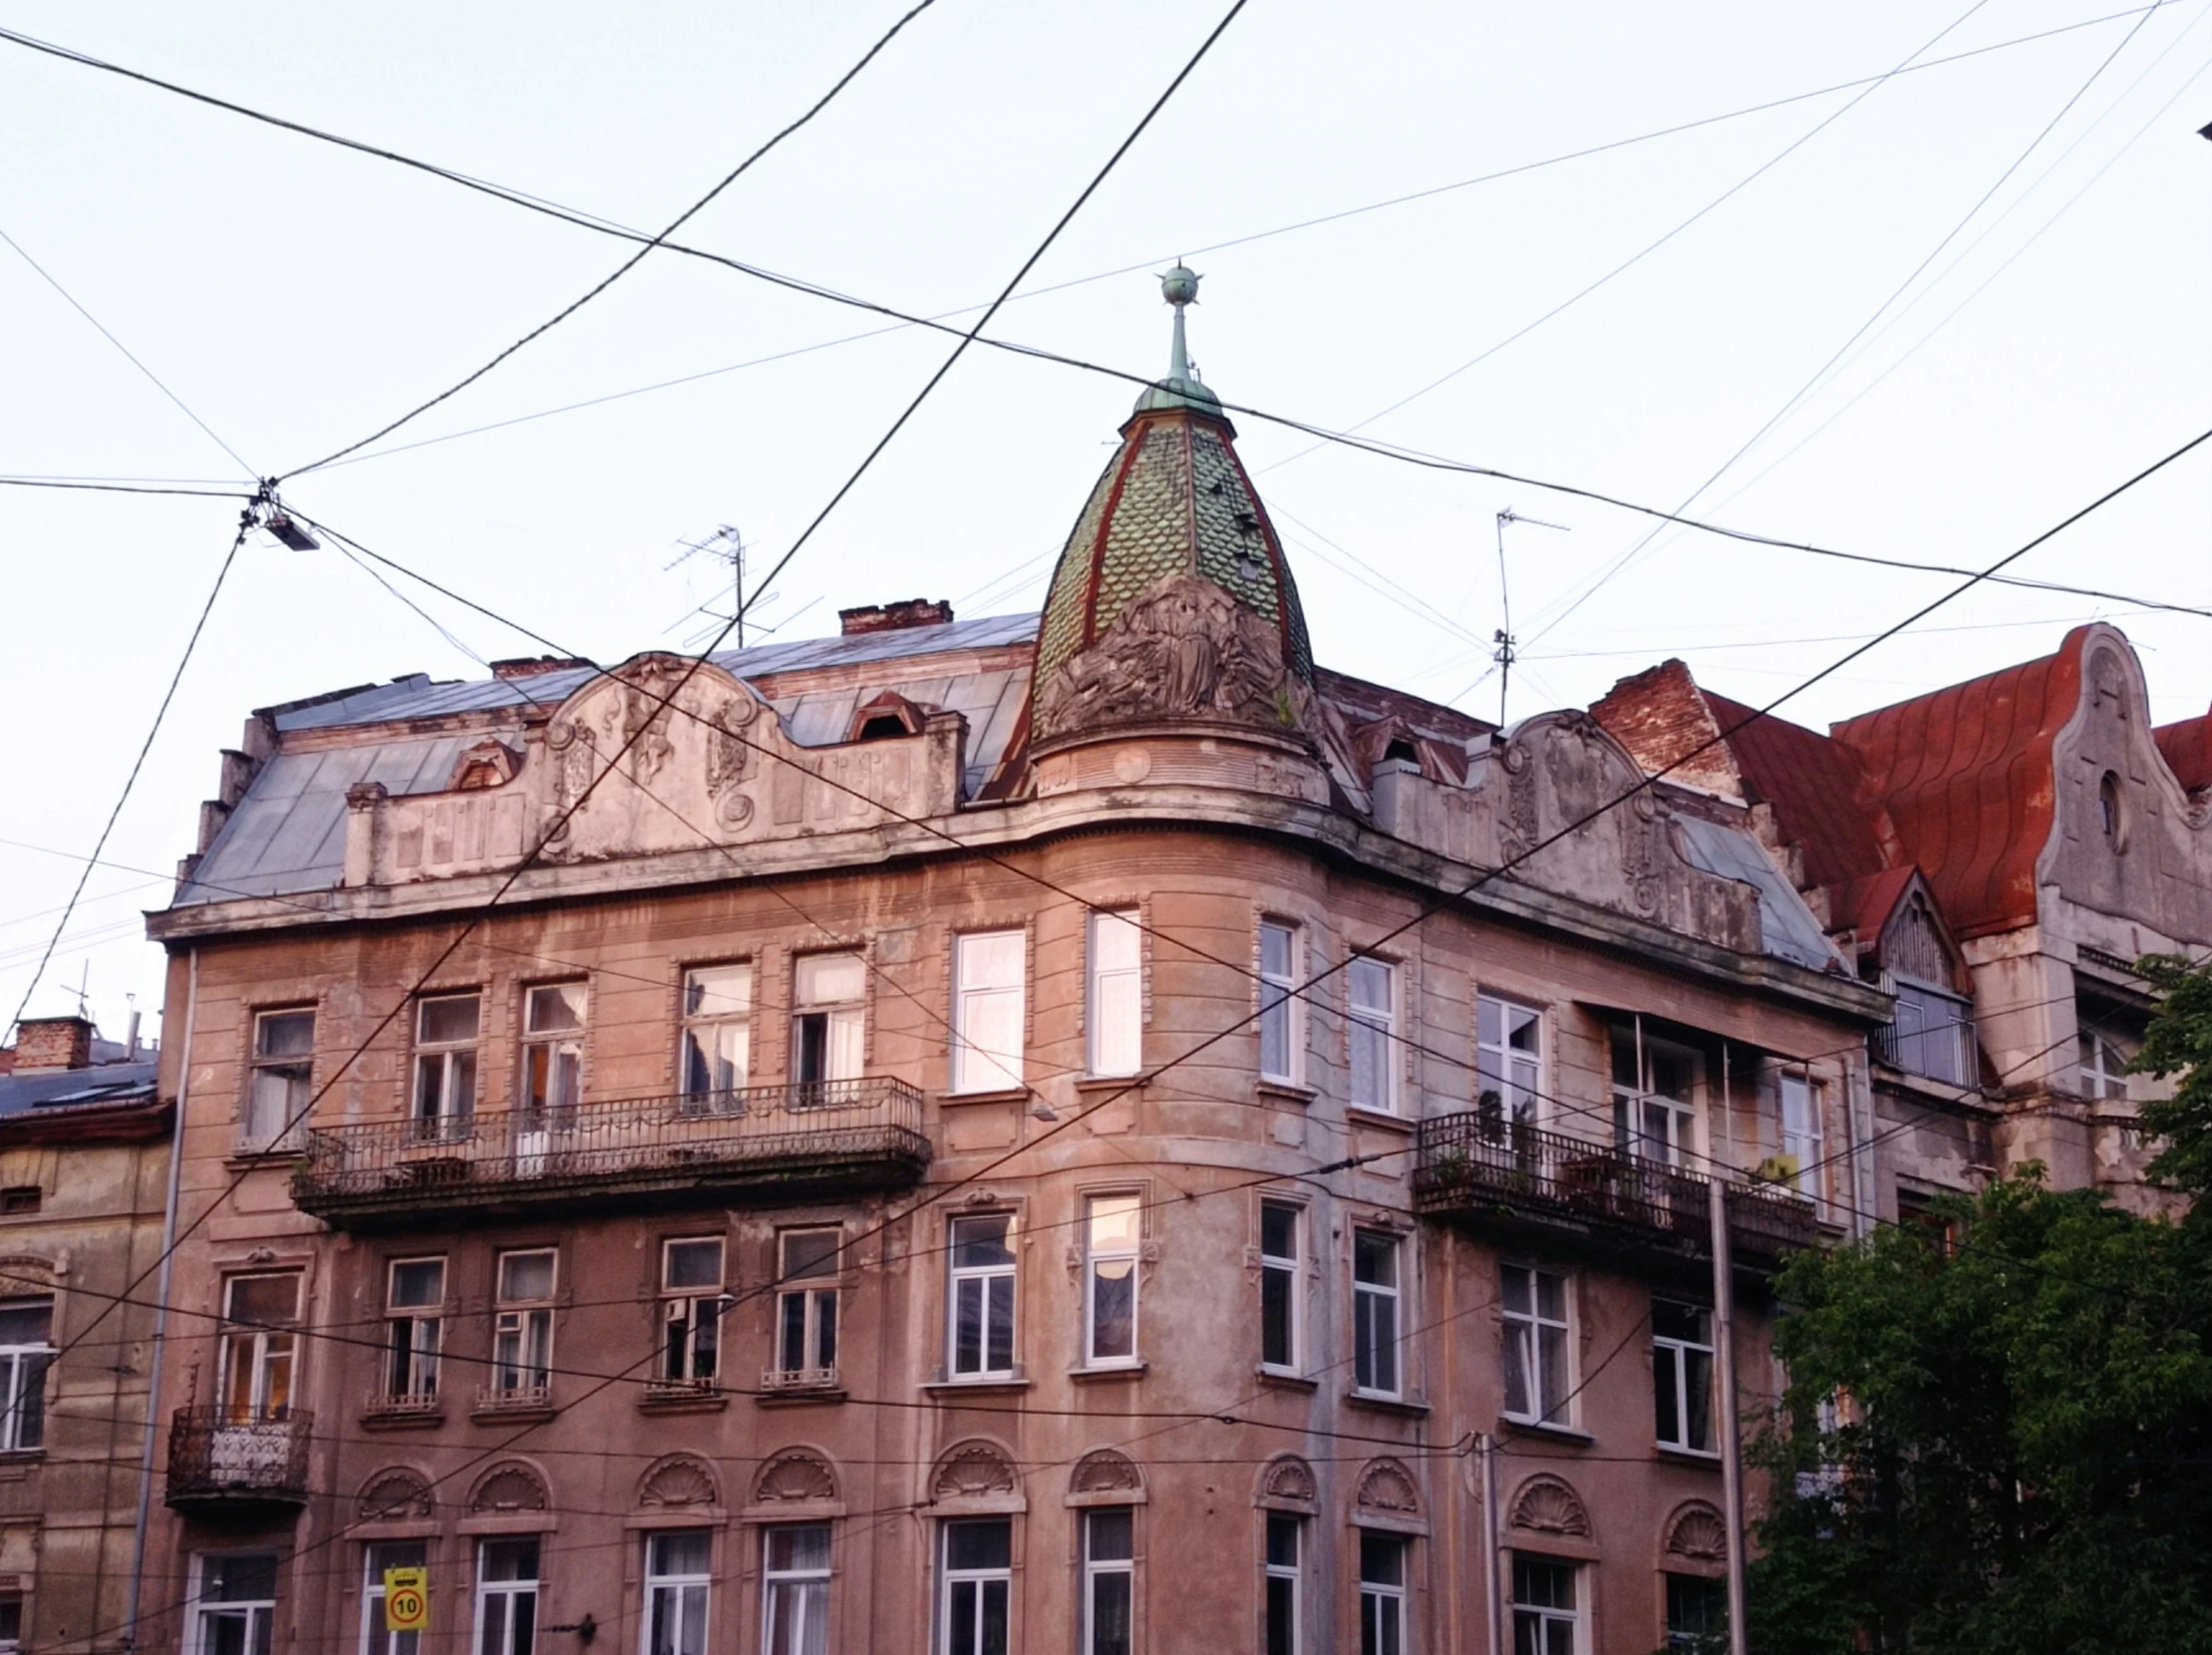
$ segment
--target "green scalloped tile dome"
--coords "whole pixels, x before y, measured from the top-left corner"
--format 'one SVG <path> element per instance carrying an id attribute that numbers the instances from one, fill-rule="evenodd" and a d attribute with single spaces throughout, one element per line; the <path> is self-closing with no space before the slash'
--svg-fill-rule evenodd
<path id="1" fill-rule="evenodd" d="M 1273 526 L 1233 447 L 1233 430 L 1219 414 L 1177 396 L 1163 406 L 1145 400 L 1121 431 L 1122 443 L 1093 490 L 1057 564 L 1039 625 L 1035 677 L 1040 686 L 1072 657 L 1095 642 L 1139 595 L 1163 577 L 1191 573 L 1210 581 L 1281 632 L 1284 663 L 1300 681 L 1312 682 L 1313 668 L 1307 626 L 1295 585 Z"/>

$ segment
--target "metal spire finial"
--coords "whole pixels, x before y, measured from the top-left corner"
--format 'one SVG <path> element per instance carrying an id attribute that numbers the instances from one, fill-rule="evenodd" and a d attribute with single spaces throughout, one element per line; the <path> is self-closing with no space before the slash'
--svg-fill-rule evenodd
<path id="1" fill-rule="evenodd" d="M 1161 277 L 1163 299 L 1174 308 L 1174 316 L 1169 373 L 1169 381 L 1184 381 L 1193 378 L 1188 363 L 1185 332 L 1185 307 L 1195 302 L 1200 276 L 1179 262 Z"/>

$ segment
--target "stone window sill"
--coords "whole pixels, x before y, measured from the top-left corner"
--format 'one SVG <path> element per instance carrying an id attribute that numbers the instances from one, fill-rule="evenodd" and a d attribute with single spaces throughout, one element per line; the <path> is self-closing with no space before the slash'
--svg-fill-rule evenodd
<path id="1" fill-rule="evenodd" d="M 1415 1132 L 1417 1123 L 1405 1117 L 1360 1106 L 1347 1106 L 1346 1118 L 1349 1123 L 1367 1127 L 1380 1128 L 1410 1135 Z"/>
<path id="2" fill-rule="evenodd" d="M 1261 1385 L 1273 1389 L 1311 1394 L 1318 1390 L 1320 1384 L 1317 1379 L 1263 1366 L 1255 1369 L 1255 1377 Z"/>
<path id="3" fill-rule="evenodd" d="M 942 1400 L 951 1400 L 962 1394 L 972 1393 L 986 1395 L 1015 1394 L 1029 1389 L 1032 1382 L 1026 1377 L 1018 1375 L 977 1379 L 939 1380 L 924 1383 L 920 1388 L 926 1394 Z"/>
<path id="4" fill-rule="evenodd" d="M 1431 1411 L 1426 1403 L 1400 1397 L 1390 1397 L 1353 1390 L 1345 1394 L 1344 1400 L 1347 1407 L 1405 1418 L 1425 1418 Z"/>
<path id="5" fill-rule="evenodd" d="M 1317 1089 L 1287 1081 L 1262 1078 L 1255 1085 L 1255 1094 L 1260 1097 L 1309 1107 L 1319 1095 Z"/>
<path id="6" fill-rule="evenodd" d="M 1538 1439 L 1572 1447 L 1587 1448 L 1594 1446 L 1596 1439 L 1591 1433 L 1559 1422 L 1523 1420 L 1502 1416 L 1497 1421 L 1497 1432 L 1501 1435 Z"/>
<path id="7" fill-rule="evenodd" d="M 637 1404 L 640 1414 L 659 1416 L 715 1412 L 727 1409 L 729 1397 L 718 1388 L 675 1385 L 667 1386 L 649 1385 L 639 1395 Z"/>
<path id="8" fill-rule="evenodd" d="M 1702 1451 L 1663 1443 L 1654 1445 L 1654 1453 L 1663 1460 L 1718 1470 L 1722 1465 L 1722 1457 L 1718 1451 Z"/>
<path id="9" fill-rule="evenodd" d="M 1067 1370 L 1067 1378 L 1078 1383 L 1087 1383 L 1139 1380 L 1147 1373 L 1149 1365 L 1146 1361 L 1119 1364 L 1074 1367 Z"/>
<path id="10" fill-rule="evenodd" d="M 1026 1102 L 1033 1096 L 1030 1088 L 1024 1086 L 984 1091 L 945 1092 L 937 1095 L 936 1100 L 941 1107 L 954 1107 L 966 1105 L 1020 1103 Z"/>
<path id="11" fill-rule="evenodd" d="M 1147 1085 L 1150 1077 L 1139 1072 L 1123 1075 L 1083 1076 L 1075 1079 L 1074 1088 L 1081 1097 L 1100 1094 L 1110 1095 L 1118 1091 L 1136 1092 Z"/>

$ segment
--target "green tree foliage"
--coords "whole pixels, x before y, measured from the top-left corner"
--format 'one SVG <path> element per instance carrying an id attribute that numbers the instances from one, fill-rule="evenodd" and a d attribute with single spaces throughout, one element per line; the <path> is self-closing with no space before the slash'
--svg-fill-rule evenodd
<path id="1" fill-rule="evenodd" d="M 2196 964 L 2176 955 L 2151 955 L 2137 961 L 2137 969 L 2151 984 L 2162 1002 L 2141 1051 L 2129 1068 L 2163 1078 L 2178 1074 L 2182 1077 L 2171 1100 L 2142 1104 L 2138 1114 L 2145 1130 L 2165 1141 L 2149 1168 L 2154 1177 L 2200 1195 L 2212 1190 L 2212 965 Z"/>
<path id="2" fill-rule="evenodd" d="M 2111 1652 L 2212 1655 L 2212 1224 L 2150 1222 L 2117 1209 L 2093 1191 L 2051 1192 L 2036 1171 L 1942 1208 L 1943 1225 L 1888 1226 L 1854 1249 L 1801 1255 L 1782 1273 L 1776 1345 L 1791 1378 L 1779 1417 L 1756 1450 L 1773 1480 L 1750 1576 L 1751 1647 L 1761 1655 L 2087 1655 Z"/>

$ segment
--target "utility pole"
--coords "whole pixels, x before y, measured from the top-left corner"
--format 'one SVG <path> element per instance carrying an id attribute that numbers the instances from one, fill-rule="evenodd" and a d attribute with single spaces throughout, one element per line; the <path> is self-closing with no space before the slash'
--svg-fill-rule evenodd
<path id="1" fill-rule="evenodd" d="M 1509 505 L 1496 513 L 1496 542 L 1500 581 L 1501 625 L 1494 633 L 1492 658 L 1500 673 L 1500 704 L 1499 728 L 1504 728 L 1507 721 L 1507 700 L 1511 666 L 1518 657 L 1511 621 L 1504 534 L 1506 524 L 1519 522 L 1566 532 L 1572 531 L 1570 527 L 1516 513 Z"/>
<path id="2" fill-rule="evenodd" d="M 1745 1622 L 1745 1567 L 1741 1462 L 1734 1330 L 1733 1275 L 1726 1180 L 1718 1163 L 1709 1180 L 1715 1313 L 1715 1341 L 1718 1364 L 1719 1402 L 1727 1544 L 1730 1655 L 1747 1655 L 1747 1632 Z"/>

